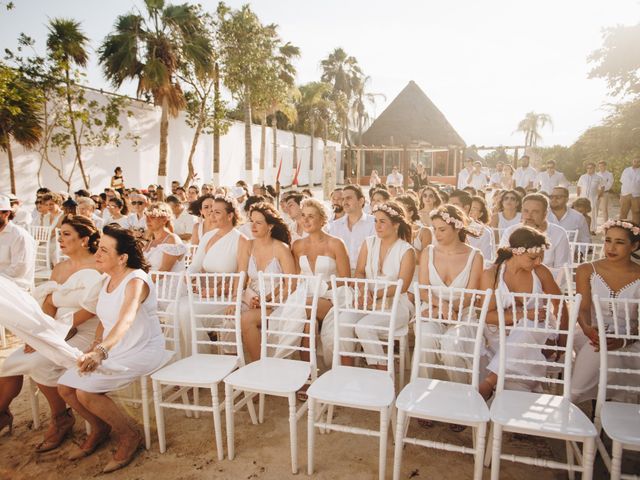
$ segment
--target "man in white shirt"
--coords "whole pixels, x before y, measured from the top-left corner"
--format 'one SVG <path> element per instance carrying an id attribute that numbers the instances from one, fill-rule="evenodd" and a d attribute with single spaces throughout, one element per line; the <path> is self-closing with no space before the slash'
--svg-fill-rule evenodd
<path id="1" fill-rule="evenodd" d="M 360 248 L 365 239 L 370 236 L 375 235 L 375 220 L 373 216 L 366 214 L 363 210 L 365 202 L 365 197 L 360 187 L 356 185 L 348 185 L 343 188 L 343 208 L 346 215 L 330 223 L 329 233 L 343 240 L 347 249 L 349 254 L 351 271 L 355 271 Z"/>
<path id="2" fill-rule="evenodd" d="M 13 216 L 9 198 L 1 195 L 0 200 L 0 274 L 13 280 L 17 285 L 26 290 L 30 289 L 33 285 L 34 280 L 35 258 L 35 244 L 33 239 L 29 233 L 24 229 L 14 224 L 11 220 Z"/>
<path id="3" fill-rule="evenodd" d="M 500 246 L 509 246 L 509 238 L 512 232 L 524 225 L 531 227 L 546 235 L 551 246 L 545 252 L 543 262 L 552 272 L 557 279 L 563 276 L 562 268 L 567 264 L 571 263 L 571 252 L 568 237 L 565 229 L 558 225 L 548 222 L 547 218 L 548 214 L 549 206 L 547 197 L 541 194 L 529 194 L 523 199 L 521 217 L 522 223 L 510 226 L 506 229 L 501 237 Z"/>
<path id="4" fill-rule="evenodd" d="M 486 188 L 488 183 L 488 179 L 486 173 L 482 171 L 482 162 L 478 161 L 474 161 L 472 172 L 469 175 L 467 181 L 467 186 L 471 186 L 477 191 L 482 191 Z"/>
<path id="5" fill-rule="evenodd" d="M 392 171 L 392 173 L 387 176 L 387 185 L 390 185 L 399 186 L 403 185 L 403 176 L 399 171 L 398 167 L 397 166 L 393 166 Z"/>
<path id="6" fill-rule="evenodd" d="M 538 173 L 534 168 L 530 166 L 530 159 L 528 155 L 524 155 L 520 160 L 521 166 L 517 168 L 514 174 L 515 186 L 523 188 L 528 191 L 535 188 L 537 179 Z"/>
<path id="7" fill-rule="evenodd" d="M 33 218 L 30 212 L 29 212 L 24 208 L 21 207 L 22 203 L 14 194 L 10 193 L 6 195 L 10 200 L 10 204 L 14 214 L 13 223 L 23 228 L 27 229 L 29 225 L 31 225 Z"/>
<path id="8" fill-rule="evenodd" d="M 576 241 L 586 243 L 591 243 L 591 236 L 589 226 L 584 216 L 580 213 L 572 208 L 568 208 L 569 192 L 567 188 L 563 187 L 555 187 L 550 197 L 550 211 L 547 218 L 549 222 L 560 226 L 567 231 L 578 231 Z"/>
<path id="9" fill-rule="evenodd" d="M 504 162 L 498 161 L 496 164 L 495 172 L 491 175 L 489 185 L 493 188 L 502 188 L 502 172 L 504 168 Z"/>
<path id="10" fill-rule="evenodd" d="M 602 178 L 602 194 L 598 199 L 594 215 L 597 219 L 599 212 L 604 212 L 603 221 L 607 221 L 609 217 L 608 202 L 609 204 L 609 194 L 614 182 L 613 174 L 607 170 L 607 165 L 605 161 L 600 161 L 598 164 L 598 170 L 597 174 Z"/>
<path id="11" fill-rule="evenodd" d="M 567 186 L 568 182 L 562 172 L 556 171 L 556 164 L 554 160 L 549 160 L 546 165 L 548 170 L 539 173 L 537 180 L 540 191 L 550 195 L 553 189 L 557 186 Z"/>
<path id="12" fill-rule="evenodd" d="M 464 168 L 459 172 L 458 177 L 457 186 L 458 190 L 461 190 L 468 186 L 468 180 L 470 175 L 473 170 L 473 159 L 467 158 L 464 163 Z"/>
<path id="13" fill-rule="evenodd" d="M 586 165 L 586 174 L 581 175 L 577 183 L 577 198 L 584 197 L 590 200 L 593 213 L 591 219 L 590 229 L 592 233 L 595 233 L 597 226 L 597 212 L 596 208 L 598 200 L 603 191 L 603 182 L 602 177 L 595 173 L 595 163 L 589 161 Z"/>
<path id="14" fill-rule="evenodd" d="M 332 193 L 330 198 L 331 202 L 331 209 L 332 213 L 330 217 L 330 222 L 338 219 L 343 217 L 345 214 L 343 207 L 343 191 L 341 187 L 335 188 Z"/>
<path id="15" fill-rule="evenodd" d="M 472 228 L 476 229 L 480 233 L 480 237 L 467 236 L 467 241 L 469 245 L 480 250 L 485 260 L 490 261 L 495 257 L 495 247 L 494 234 L 490 228 L 472 219 L 471 224 Z M 472 196 L 466 191 L 455 190 L 450 194 L 449 203 L 456 206 L 469 215 L 472 203 Z"/>
<path id="16" fill-rule="evenodd" d="M 636 224 L 640 223 L 640 157 L 635 157 L 632 162 L 632 166 L 625 168 L 621 175 L 620 219 L 625 220 L 631 210 L 632 220 Z"/>
<path id="17" fill-rule="evenodd" d="M 172 195 L 167 197 L 166 201 L 170 207 L 174 215 L 175 219 L 173 222 L 174 232 L 184 241 L 190 241 L 192 234 L 196 218 L 190 214 L 180 201 L 178 197 Z"/>

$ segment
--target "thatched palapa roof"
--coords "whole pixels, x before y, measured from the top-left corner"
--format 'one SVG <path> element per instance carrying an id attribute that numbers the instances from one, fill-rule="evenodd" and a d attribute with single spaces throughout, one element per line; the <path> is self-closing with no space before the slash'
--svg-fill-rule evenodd
<path id="1" fill-rule="evenodd" d="M 409 145 L 418 143 L 427 143 L 435 147 L 465 146 L 465 142 L 454 129 L 443 114 L 413 80 L 407 85 L 388 106 L 363 135 L 362 142 L 365 145 L 377 146 L 382 145 Z"/>

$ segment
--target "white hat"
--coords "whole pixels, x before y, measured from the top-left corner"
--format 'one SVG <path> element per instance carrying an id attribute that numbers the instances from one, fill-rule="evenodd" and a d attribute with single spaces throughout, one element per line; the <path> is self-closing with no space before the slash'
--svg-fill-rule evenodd
<path id="1" fill-rule="evenodd" d="M 0 196 L 0 211 L 10 211 L 12 210 L 9 197 L 4 196 Z"/>

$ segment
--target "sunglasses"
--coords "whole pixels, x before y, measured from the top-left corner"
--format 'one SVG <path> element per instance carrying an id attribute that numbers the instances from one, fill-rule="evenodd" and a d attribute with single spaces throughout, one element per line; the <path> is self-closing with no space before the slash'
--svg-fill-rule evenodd
<path id="1" fill-rule="evenodd" d="M 142 201 L 132 201 L 131 204 L 134 205 L 144 205 L 144 202 Z"/>

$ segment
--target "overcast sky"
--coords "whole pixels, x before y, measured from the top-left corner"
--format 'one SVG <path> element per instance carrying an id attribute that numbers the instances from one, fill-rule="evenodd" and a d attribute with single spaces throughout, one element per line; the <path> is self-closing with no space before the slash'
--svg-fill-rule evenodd
<path id="1" fill-rule="evenodd" d="M 357 58 L 364 72 L 371 77 L 370 91 L 385 94 L 388 101 L 379 100 L 375 110 L 377 116 L 410 80 L 414 80 L 440 109 L 467 143 L 479 145 L 522 143 L 521 135 L 513 133 L 518 122 L 529 110 L 552 115 L 555 128 L 543 130 L 543 145 L 570 144 L 587 128 L 598 123 L 607 114 L 606 105 L 611 102 L 604 81 L 588 79 L 588 54 L 601 45 L 603 27 L 640 22 L 640 2 L 635 0 L 539 0 L 532 2 L 509 0 L 452 0 L 442 1 L 402 0 L 325 0 L 313 2 L 300 0 L 258 0 L 250 3 L 263 22 L 279 24 L 282 38 L 300 47 L 303 54 L 297 63 L 299 83 L 317 80 L 320 75 L 320 60 L 338 45 Z M 0 44 L 3 48 L 15 46 L 18 33 L 24 32 L 35 38 L 43 52 L 48 18 L 70 17 L 80 21 L 95 50 L 111 28 L 117 15 L 125 13 L 142 1 L 122 0 L 15 0 L 15 10 L 0 13 Z M 112 89 L 103 78 L 94 58 L 89 68 L 88 83 L 97 88 Z M 201 1 L 205 8 L 214 11 L 217 1 Z M 129 84 L 120 92 L 133 95 L 136 89 Z M 228 0 L 227 4 L 236 7 L 248 2 Z"/>

